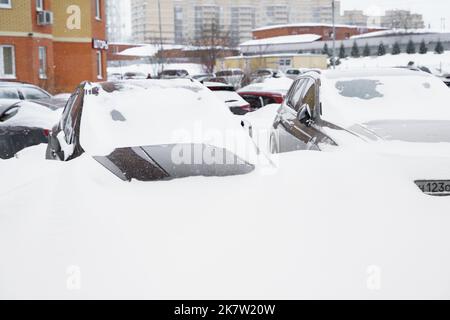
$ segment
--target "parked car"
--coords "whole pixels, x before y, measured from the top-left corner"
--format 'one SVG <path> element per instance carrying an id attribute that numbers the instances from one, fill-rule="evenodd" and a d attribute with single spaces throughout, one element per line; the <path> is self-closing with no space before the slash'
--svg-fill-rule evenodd
<path id="1" fill-rule="evenodd" d="M 250 78 L 252 83 L 265 81 L 264 80 L 264 79 L 271 78 L 278 78 L 285 77 L 285 74 L 280 70 L 270 69 L 266 68 L 264 69 L 259 69 L 251 74 Z"/>
<path id="2" fill-rule="evenodd" d="M 290 68 L 285 71 L 286 76 L 294 80 L 299 76 L 304 73 L 309 71 L 311 69 L 305 68 Z"/>
<path id="3" fill-rule="evenodd" d="M 311 72 L 299 77 L 292 86 L 274 121 L 270 141 L 270 149 L 272 153 L 286 152 L 298 150 L 326 150 L 336 148 L 352 148 L 356 150 L 373 150 L 385 153 L 395 153 L 402 149 L 412 153 L 416 151 L 421 157 L 430 156 L 434 152 L 440 153 L 439 148 L 447 150 L 450 139 L 450 110 L 445 102 L 450 97 L 448 89 L 438 78 L 427 73 L 395 68 L 390 69 L 368 69 L 349 71 L 327 71 L 322 74 Z M 423 180 L 416 182 L 423 191 L 430 194 L 450 195 L 450 181 L 448 176 L 429 179 L 424 173 Z"/>
<path id="4" fill-rule="evenodd" d="M 142 72 L 127 72 L 123 75 L 123 79 L 128 80 L 132 80 L 147 79 L 149 75 Z M 114 80 L 114 77 L 113 78 Z"/>
<path id="5" fill-rule="evenodd" d="M 96 84 L 85 83 L 80 85 L 72 96 L 63 113 L 60 121 L 52 130 L 47 151 L 47 159 L 68 161 L 86 154 L 119 178 L 125 181 L 135 180 L 144 181 L 167 180 L 192 176 L 225 176 L 245 174 L 254 171 L 254 165 L 250 163 L 249 153 L 257 154 L 255 146 L 226 107 L 215 97 L 213 93 L 200 83 L 189 79 L 130 81 L 125 85 L 121 82 L 108 82 Z M 197 150 L 207 158 L 199 159 Z"/>
<path id="6" fill-rule="evenodd" d="M 211 78 L 215 78 L 215 74 L 210 74 L 206 73 L 204 74 L 200 74 L 194 75 L 193 74 L 192 79 L 202 82 L 206 80 Z"/>
<path id="7" fill-rule="evenodd" d="M 57 107 L 50 108 L 48 104 L 37 101 L 33 102 L 27 101 L 4 99 L 0 99 L 0 159 L 8 159 L 13 157 L 22 150 L 28 147 L 37 145 L 47 143 L 49 132 L 53 125 L 57 122 L 60 115 Z"/>
<path id="8" fill-rule="evenodd" d="M 160 79 L 170 79 L 185 78 L 189 77 L 189 75 L 188 71 L 181 69 L 169 69 L 162 71 L 159 76 Z"/>
<path id="9" fill-rule="evenodd" d="M 220 83 L 216 82 L 204 82 L 203 84 L 209 89 L 215 93 L 229 108 L 231 112 L 237 115 L 241 115 L 251 111 L 250 104 L 239 95 L 235 90 L 234 86 L 227 84 Z"/>
<path id="10" fill-rule="evenodd" d="M 218 72 L 216 72 L 216 77 L 221 78 L 225 78 L 226 82 L 232 85 L 237 89 L 241 88 L 242 86 L 242 82 L 244 78 L 245 74 L 244 73 L 241 69 L 226 69 Z"/>
<path id="11" fill-rule="evenodd" d="M 5 99 L 28 100 L 35 100 L 48 99 L 52 98 L 52 95 L 43 89 L 42 89 L 37 86 L 29 84 L 17 82 L 0 82 L 0 99 Z"/>
<path id="12" fill-rule="evenodd" d="M 279 104 L 283 103 L 285 95 L 286 95 L 293 81 L 288 78 L 269 78 L 260 83 L 251 84 L 239 90 L 238 91 L 239 95 L 250 104 L 250 110 L 243 110 L 244 113 L 255 111 L 267 105 L 274 104 Z"/>

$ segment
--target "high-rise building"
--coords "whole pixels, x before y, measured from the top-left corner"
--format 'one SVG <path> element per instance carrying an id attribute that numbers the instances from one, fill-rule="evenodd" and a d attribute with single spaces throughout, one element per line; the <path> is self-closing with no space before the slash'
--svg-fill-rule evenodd
<path id="1" fill-rule="evenodd" d="M 131 0 L 132 17 L 132 31 L 133 41 L 140 43 L 173 43 L 175 39 L 174 15 L 175 13 L 174 4 L 174 0 Z"/>
<path id="2" fill-rule="evenodd" d="M 38 1 L 20 0 L 2 0 L 0 4 L 0 80 L 6 79 L 26 82 L 38 85 L 52 92 L 71 92 L 81 81 L 98 81 L 106 78 L 106 52 L 107 46 L 105 28 L 104 0 L 87 1 L 83 0 L 42 0 Z"/>
<path id="3" fill-rule="evenodd" d="M 119 43 L 128 41 L 127 26 L 127 20 L 128 16 L 125 14 L 128 12 L 130 4 L 129 0 L 106 0 L 105 7 L 107 20 L 106 23 L 106 28 L 108 41 L 112 43 Z"/>
<path id="4" fill-rule="evenodd" d="M 364 14 L 364 11 L 360 10 L 345 10 L 343 14 L 340 18 L 339 20 L 341 24 L 359 26 L 367 26 L 369 18 L 368 16 Z"/>
<path id="5" fill-rule="evenodd" d="M 407 10 L 387 10 L 384 16 L 381 17 L 381 26 L 383 27 L 395 29 L 421 29 L 425 27 L 425 25 L 423 20 L 423 16 L 419 14 L 414 14 Z"/>

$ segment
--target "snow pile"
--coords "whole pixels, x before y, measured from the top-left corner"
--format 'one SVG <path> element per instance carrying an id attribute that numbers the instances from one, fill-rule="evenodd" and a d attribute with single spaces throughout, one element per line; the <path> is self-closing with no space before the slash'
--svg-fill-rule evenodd
<path id="1" fill-rule="evenodd" d="M 81 133 L 80 142 L 85 151 L 94 156 L 107 155 L 117 148 L 143 146 L 191 143 L 207 144 L 218 147 L 222 147 L 234 153 L 243 159 L 250 161 L 251 153 L 253 149 L 244 131 L 224 103 L 208 89 L 198 82 L 182 79 L 178 80 L 160 80 L 128 81 L 120 82 L 121 89 L 109 93 L 100 89 L 99 96 L 91 95 L 85 98 L 81 124 Z"/>
<path id="2" fill-rule="evenodd" d="M 135 47 L 127 49 L 117 54 L 120 55 L 125 56 L 146 57 L 152 57 L 156 55 L 161 49 L 166 50 L 171 50 L 178 49 L 180 50 L 184 48 L 184 46 L 178 45 L 163 45 L 161 48 L 161 45 L 147 45 L 143 46 Z"/>
<path id="3" fill-rule="evenodd" d="M 280 78 L 270 78 L 264 79 L 264 81 L 260 83 L 251 84 L 241 89 L 237 92 L 261 92 L 278 93 L 284 95 L 288 92 L 291 86 L 294 81 L 292 79 L 285 77 Z"/>
<path id="4" fill-rule="evenodd" d="M 255 172 L 249 175 L 223 178 L 191 178 L 168 182 L 144 183 L 122 183 L 87 155 L 68 163 L 57 164 L 52 162 L 36 171 L 40 176 L 27 179 L 19 171 L 33 164 L 13 160 L 1 162 L 0 199 L 0 251 L 3 259 L 0 265 L 0 298 L 81 299 L 135 298 L 140 299 L 278 299 L 330 298 L 341 299 L 450 298 L 450 216 L 448 212 L 450 198 L 435 198 L 424 195 L 412 182 L 420 168 L 443 168 L 441 178 L 450 177 L 447 159 L 422 160 L 350 153 L 297 152 L 280 156 L 279 168 L 275 175 L 263 176 Z"/>

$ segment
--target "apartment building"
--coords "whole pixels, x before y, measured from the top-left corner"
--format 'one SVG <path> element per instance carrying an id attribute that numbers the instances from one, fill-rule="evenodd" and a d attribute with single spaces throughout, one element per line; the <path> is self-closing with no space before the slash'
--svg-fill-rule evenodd
<path id="1" fill-rule="evenodd" d="M 395 29 L 421 29 L 425 28 L 425 24 L 422 15 L 418 14 L 414 14 L 407 10 L 387 10 L 384 16 L 381 17 L 381 26 L 383 27 Z"/>
<path id="2" fill-rule="evenodd" d="M 175 37 L 175 29 L 174 25 L 175 19 L 175 11 L 174 0 L 132 0 L 131 2 L 132 36 L 134 41 L 138 43 L 160 43 L 161 41 L 164 43 L 174 43 Z"/>
<path id="3" fill-rule="evenodd" d="M 363 10 L 345 10 L 343 14 L 339 19 L 341 24 L 351 25 L 358 26 L 367 26 L 369 21 L 369 16 L 365 15 Z"/>
<path id="4" fill-rule="evenodd" d="M 251 39 L 253 29 L 264 26 L 288 24 L 296 22 L 332 23 L 332 12 L 331 1 L 327 0 L 197 0 L 159 0 L 161 9 L 163 41 L 188 44 L 206 36 L 208 29 L 212 26 L 220 26 L 220 31 L 229 34 L 232 46 Z M 159 16 L 157 11 L 147 9 L 156 6 L 158 1 L 142 0 L 133 0 L 133 28 L 134 40 L 140 43 L 154 41 L 155 37 L 159 39 Z M 336 15 L 339 16 L 340 8 L 340 2 L 336 0 Z M 172 9 L 172 18 L 169 16 Z M 169 36 L 172 31 L 173 38 Z"/>
<path id="5" fill-rule="evenodd" d="M 108 42 L 113 43 L 122 43 L 128 41 L 127 28 L 127 19 L 131 18 L 125 14 L 129 8 L 129 2 L 125 0 L 106 0 L 105 7 L 107 20 L 106 25 L 107 38 Z"/>
<path id="6" fill-rule="evenodd" d="M 0 80 L 21 81 L 38 85 L 54 93 L 61 92 L 71 92 L 77 84 L 83 81 L 97 81 L 103 79 L 106 75 L 106 54 L 107 44 L 105 37 L 104 0 L 0 0 Z"/>

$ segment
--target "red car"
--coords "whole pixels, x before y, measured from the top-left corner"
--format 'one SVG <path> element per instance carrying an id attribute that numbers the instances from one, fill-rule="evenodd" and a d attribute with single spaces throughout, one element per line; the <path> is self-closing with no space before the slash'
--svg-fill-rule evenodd
<path id="1" fill-rule="evenodd" d="M 282 104 L 287 93 L 289 89 L 293 82 L 290 78 L 281 78 L 277 79 L 275 78 L 273 79 L 267 79 L 263 82 L 249 85 L 243 88 L 238 91 L 239 95 L 250 104 L 250 108 L 242 109 L 242 114 L 255 111 L 267 105 L 272 104 Z"/>

